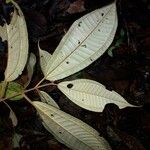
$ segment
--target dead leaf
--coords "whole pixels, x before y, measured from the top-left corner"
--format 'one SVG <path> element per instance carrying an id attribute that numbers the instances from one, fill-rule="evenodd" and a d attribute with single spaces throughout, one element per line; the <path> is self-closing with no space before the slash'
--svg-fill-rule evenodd
<path id="1" fill-rule="evenodd" d="M 78 0 L 76 1 L 71 4 L 70 5 L 70 6 L 67 10 L 68 13 L 71 14 L 78 13 L 82 12 L 86 10 L 84 6 L 84 2 L 85 4 L 84 0 Z"/>

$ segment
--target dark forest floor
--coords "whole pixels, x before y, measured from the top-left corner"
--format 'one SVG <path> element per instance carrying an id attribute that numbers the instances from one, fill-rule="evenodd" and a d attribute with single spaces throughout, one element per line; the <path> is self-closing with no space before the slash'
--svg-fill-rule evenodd
<path id="1" fill-rule="evenodd" d="M 83 109 L 74 104 L 70 101 L 57 89 L 45 89 L 55 99 L 62 110 L 82 120 L 96 129 L 106 138 L 114 150 L 150 150 L 150 2 L 147 0 L 118 0 L 117 5 L 119 24 L 115 38 L 112 46 L 121 39 L 119 46 L 114 48 L 111 57 L 107 52 L 95 62 L 85 69 L 67 79 L 85 78 L 97 81 L 105 85 L 107 89 L 114 90 L 123 96 L 129 103 L 137 105 L 143 105 L 143 107 L 139 107 L 119 109 L 117 105 L 111 104 L 106 105 L 102 113 L 94 113 Z M 30 46 L 30 52 L 32 52 L 38 56 L 38 51 L 37 42 L 40 38 L 40 44 L 41 48 L 51 53 L 53 52 L 63 36 L 73 22 L 80 17 L 87 13 L 110 3 L 110 0 L 40 0 L 17 0 L 24 13 L 27 22 Z M 19 122 L 16 128 L 14 129 L 8 116 L 9 112 L 4 104 L 0 103 L 0 150 L 12 150 L 12 141 L 14 133 L 19 136 L 20 141 L 18 143 L 20 147 L 15 150 L 67 150 L 66 147 L 58 142 L 45 130 L 36 114 L 36 110 L 23 100 L 24 101 L 8 102 L 16 114 Z M 4 43 L 0 42 L 0 80 L 3 80 L 3 75 L 6 65 L 7 55 L 5 49 Z M 38 64 L 37 64 L 33 80 L 31 87 L 35 85 L 42 77 L 42 73 Z M 8 16 L 9 8 L 0 2 L 0 15 Z M 19 80 L 21 83 L 26 78 L 26 71 L 24 71 L 23 75 Z M 32 93 L 31 93 L 34 100 L 36 93 Z"/>

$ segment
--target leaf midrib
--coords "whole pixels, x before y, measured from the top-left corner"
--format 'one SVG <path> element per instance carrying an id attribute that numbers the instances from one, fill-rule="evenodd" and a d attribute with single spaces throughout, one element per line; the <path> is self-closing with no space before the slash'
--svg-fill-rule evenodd
<path id="1" fill-rule="evenodd" d="M 100 20 L 96 26 L 94 28 L 85 38 L 82 42 L 81 41 L 79 45 L 77 45 L 77 47 L 66 57 L 56 66 L 55 67 L 55 68 L 51 70 L 51 71 L 46 74 L 45 78 L 47 78 L 50 74 L 52 72 L 58 67 L 69 57 L 70 57 L 71 54 L 75 52 L 73 51 L 76 51 L 86 40 L 94 31 L 98 26 L 105 18 L 105 15 L 106 17 L 111 10 L 113 6 L 111 6 L 108 12 L 103 16 L 102 20 Z"/>
<path id="2" fill-rule="evenodd" d="M 50 115 L 47 115 L 45 111 L 41 111 L 41 112 L 53 121 L 57 124 L 59 125 L 57 126 L 59 126 L 65 130 L 67 132 L 68 132 L 74 137 L 80 141 L 82 142 L 80 143 L 87 144 L 85 143 L 76 136 L 74 135 L 65 128 L 61 126 L 58 122 L 56 122 L 52 119 L 48 116 Z M 92 137 L 94 137 L 99 141 L 101 142 L 100 139 L 99 139 L 91 132 L 88 131 L 90 130 L 85 130 L 84 126 L 80 125 L 80 124 L 75 122 L 75 121 L 70 119 L 71 118 L 67 118 L 68 121 L 69 120 L 71 122 L 73 122 L 73 123 L 78 125 L 79 126 L 88 133 L 90 133 L 90 134 L 94 136 Z M 52 110 L 50 111 L 52 111 L 56 113 L 57 113 L 57 115 L 59 115 L 64 118 L 65 118 L 67 117 L 65 117 L 62 115 L 60 114 L 62 113 L 59 114 L 58 113 Z M 94 150 L 92 147 L 89 146 L 91 145 L 86 145 L 93 149 Z M 52 105 L 51 107 L 53 107 Z M 60 109 L 59 111 L 61 111 Z M 44 105 L 44 107 L 45 107 L 45 106 Z M 68 114 L 67 113 L 67 115 L 68 115 Z M 71 115 L 71 117 L 72 117 L 72 116 Z M 77 119 L 77 118 L 76 117 L 76 119 Z M 80 121 L 80 120 L 79 119 L 79 121 Z M 84 123 L 84 122 L 83 121 L 83 123 Z M 103 138 L 103 137 L 102 136 L 102 138 Z M 105 139 L 104 138 L 104 140 L 105 140 Z"/>
<path id="3" fill-rule="evenodd" d="M 86 62 L 90 57 L 93 57 L 93 55 L 95 55 L 97 51 L 93 53 L 92 56 L 91 56 L 85 59 L 82 63 L 81 61 L 82 64 Z M 56 75 L 50 77 L 53 78 L 54 76 L 58 76 L 66 71 L 65 69 L 64 71 L 63 71 L 60 73 Z M 79 64 L 76 65 L 71 68 L 71 69 L 76 68 Z M 105 41 L 104 45 L 105 45 L 110 37 L 107 37 L 109 38 Z M 102 48 L 103 48 L 103 46 L 99 48 L 98 51 Z M 114 30 L 111 31 L 111 32 L 112 33 Z M 55 67 L 54 71 L 56 69 Z M 114 29 L 114 28 L 113 27 L 113 29 Z M 64 59 L 64 61 L 65 61 L 65 60 Z M 94 61 L 93 60 L 93 62 L 94 62 Z M 60 65 L 61 65 L 61 64 L 60 63 Z M 58 66 L 57 65 L 57 67 L 58 67 Z"/>

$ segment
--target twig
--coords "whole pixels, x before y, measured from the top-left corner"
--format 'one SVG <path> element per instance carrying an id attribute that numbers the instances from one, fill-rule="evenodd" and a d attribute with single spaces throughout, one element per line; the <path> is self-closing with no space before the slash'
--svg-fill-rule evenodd
<path id="1" fill-rule="evenodd" d="M 26 90 L 23 92 L 12 95 L 14 96 L 6 97 L 0 100 L 0 102 L 4 101 L 11 98 L 21 95 L 25 95 L 24 94 L 32 91 L 38 89 L 48 86 L 54 85 L 58 85 L 54 83 L 46 83 L 48 84 L 39 85 L 41 86 L 36 86 L 30 89 Z M 41 79 L 41 81 L 42 81 L 42 80 Z"/>
<path id="2" fill-rule="evenodd" d="M 23 95 L 26 100 L 32 105 L 34 104 L 32 102 L 25 94 Z"/>
<path id="3" fill-rule="evenodd" d="M 41 79 L 35 87 L 36 88 L 45 80 L 45 76 L 43 79 Z"/>

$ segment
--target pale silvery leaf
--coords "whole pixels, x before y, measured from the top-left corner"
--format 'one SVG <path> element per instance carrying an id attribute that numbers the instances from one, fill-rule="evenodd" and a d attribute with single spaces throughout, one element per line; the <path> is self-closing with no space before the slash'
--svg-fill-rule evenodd
<path id="1" fill-rule="evenodd" d="M 114 38 L 116 31 L 118 23 L 117 17 L 116 6 L 115 2 L 111 4 L 102 8 L 96 10 L 82 17 L 73 23 L 73 24 L 67 33 L 63 38 L 58 46 L 55 51 L 50 60 L 51 60 L 47 65 L 46 69 L 45 78 L 48 80 L 53 81 L 61 79 L 73 74 L 83 69 L 89 65 L 98 58 L 105 52 L 112 42 Z"/>
<path id="2" fill-rule="evenodd" d="M 3 27 L 0 27 L 0 36 L 1 36 L 3 41 L 6 40 L 7 40 L 8 44 L 8 57 L 7 66 L 5 72 L 5 80 L 8 81 L 12 81 L 16 79 L 22 72 L 25 66 L 27 60 L 28 52 L 28 36 L 26 24 L 23 14 L 17 3 L 16 3 L 12 1 L 12 2 L 15 6 L 14 12 L 13 12 L 10 24 L 5 23 Z"/>
<path id="3" fill-rule="evenodd" d="M 27 87 L 30 83 L 33 75 L 34 69 L 36 62 L 36 57 L 32 52 L 29 57 L 29 59 L 27 65 L 28 81 L 24 86 L 25 87 Z"/>
<path id="4" fill-rule="evenodd" d="M 47 92 L 41 91 L 39 91 L 39 95 L 41 99 L 41 101 L 50 105 L 57 108 L 58 109 L 60 109 L 56 102 L 50 97 L 51 96 L 46 93 Z"/>
<path id="5" fill-rule="evenodd" d="M 7 36 L 6 25 L 2 26 L 0 26 L 0 36 L 2 39 L 2 41 L 6 41 L 7 40 Z"/>
<path id="6" fill-rule="evenodd" d="M 33 103 L 43 121 L 43 123 L 47 130 L 54 135 L 56 139 L 60 142 L 64 144 L 70 148 L 74 150 L 111 150 L 111 149 L 107 141 L 102 137 L 100 137 L 98 132 L 94 129 L 80 120 L 58 109 L 54 107 L 41 102 L 35 101 Z"/>
<path id="7" fill-rule="evenodd" d="M 83 79 L 79 79 L 77 80 L 62 82 L 58 84 L 58 88 L 72 101 L 79 106 L 88 110 L 98 112 L 102 112 L 106 104 L 111 103 L 113 103 L 119 106 L 119 108 L 123 108 L 128 106 L 133 107 L 133 105 L 129 104 L 123 97 L 114 91 L 110 91 L 106 89 L 103 85 L 97 82 L 92 80 Z"/>
<path id="8" fill-rule="evenodd" d="M 17 126 L 18 122 L 18 120 L 15 114 L 11 108 L 10 111 L 9 117 L 12 121 L 12 123 L 14 127 Z"/>
<path id="9" fill-rule="evenodd" d="M 9 113 L 9 117 L 12 121 L 12 123 L 14 127 L 17 126 L 18 122 L 18 120 L 14 112 L 8 104 L 4 101 L 4 104 L 9 108 L 10 112 Z"/>
<path id="10" fill-rule="evenodd" d="M 39 41 L 38 44 L 38 46 L 40 58 L 40 63 L 41 69 L 44 75 L 46 75 L 47 71 L 46 69 L 47 65 L 51 62 L 51 57 L 52 55 L 46 51 L 41 49 L 39 45 Z"/>

